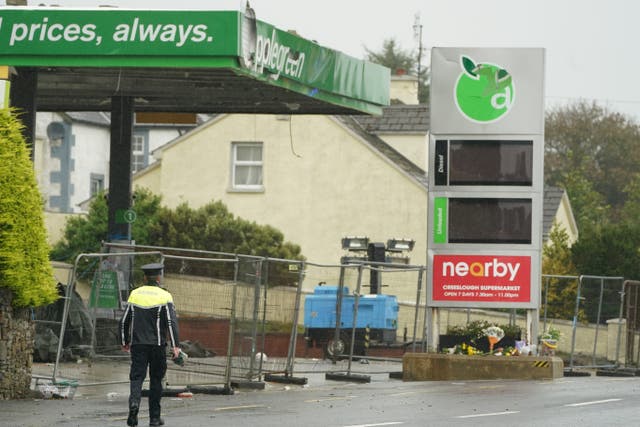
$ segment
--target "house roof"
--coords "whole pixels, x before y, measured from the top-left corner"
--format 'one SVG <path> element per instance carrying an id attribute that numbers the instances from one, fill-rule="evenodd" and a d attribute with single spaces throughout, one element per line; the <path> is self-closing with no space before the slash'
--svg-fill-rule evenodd
<path id="1" fill-rule="evenodd" d="M 386 134 L 390 133 L 397 134 L 409 134 L 422 133 L 426 134 L 429 130 L 429 113 L 427 104 L 418 104 L 410 105 L 398 104 L 384 107 L 382 116 L 373 116 L 355 115 L 353 117 L 362 127 L 366 132 L 376 134 Z"/>
<path id="2" fill-rule="evenodd" d="M 428 187 L 428 180 L 426 172 L 415 164 L 376 135 L 367 131 L 356 116 L 336 116 L 338 120 L 381 153 L 402 170 L 421 184 L 426 190 Z"/>
<path id="3" fill-rule="evenodd" d="M 102 126 L 110 126 L 110 115 L 106 113 L 98 112 L 82 111 L 84 112 L 67 112 L 65 113 L 68 118 L 73 121 L 95 125 Z"/>
<path id="4" fill-rule="evenodd" d="M 543 241 L 547 241 L 555 218 L 565 193 L 564 189 L 557 187 L 548 186 L 544 188 L 543 203 Z"/>

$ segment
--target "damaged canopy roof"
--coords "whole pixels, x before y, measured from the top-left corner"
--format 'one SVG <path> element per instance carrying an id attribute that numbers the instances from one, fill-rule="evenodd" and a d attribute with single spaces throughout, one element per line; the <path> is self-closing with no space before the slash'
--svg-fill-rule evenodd
<path id="1" fill-rule="evenodd" d="M 315 114 L 381 114 L 381 107 L 389 104 L 389 70 L 379 65 L 350 57 L 255 19 L 252 11 L 192 11 L 96 9 L 76 9 L 5 7 L 0 9 L 0 65 L 10 65 L 17 74 L 22 66 L 37 70 L 37 107 L 39 111 L 104 111 L 110 109 L 111 96 L 127 96 L 135 98 L 135 111 L 164 112 Z"/>

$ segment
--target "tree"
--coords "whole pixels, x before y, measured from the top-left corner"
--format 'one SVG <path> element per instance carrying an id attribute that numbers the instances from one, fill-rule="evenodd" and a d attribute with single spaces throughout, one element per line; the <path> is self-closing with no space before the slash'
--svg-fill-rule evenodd
<path id="1" fill-rule="evenodd" d="M 549 243 L 543 247 L 542 256 L 542 269 L 543 275 L 549 276 L 543 279 L 543 290 L 546 301 L 546 316 L 553 318 L 571 319 L 574 315 L 577 292 L 577 280 L 551 276 L 578 276 L 577 271 L 572 261 L 572 256 L 571 249 L 569 245 L 569 236 L 565 229 L 558 226 L 555 222 L 549 236 Z"/>
<path id="2" fill-rule="evenodd" d="M 588 233 L 581 233 L 581 237 L 572 247 L 572 259 L 578 271 L 582 274 L 601 276 L 619 276 L 631 279 L 640 279 L 640 264 L 638 260 L 640 245 L 640 223 L 623 223 L 612 223 L 603 225 L 600 229 L 594 230 Z"/>
<path id="3" fill-rule="evenodd" d="M 605 202 L 605 196 L 595 190 L 593 182 L 589 180 L 588 175 L 583 169 L 577 169 L 573 170 L 569 170 L 562 174 L 561 186 L 566 190 L 572 206 L 578 229 L 585 233 L 598 228 L 604 224 L 609 222 L 610 218 L 611 207 Z"/>
<path id="4" fill-rule="evenodd" d="M 52 270 L 49 260 L 49 249 L 43 215 L 41 198 L 26 143 L 21 133 L 22 125 L 10 110 L 4 109 L 0 111 L 0 286 L 9 288 L 14 294 L 13 307 L 41 306 L 55 301 L 58 297 Z"/>
<path id="5" fill-rule="evenodd" d="M 428 68 L 421 66 L 419 71 L 417 55 L 411 52 L 403 50 L 397 43 L 395 39 L 391 38 L 385 40 L 381 50 L 377 52 L 372 51 L 365 47 L 366 54 L 369 61 L 379 64 L 391 69 L 393 75 L 404 72 L 417 75 L 419 83 L 418 92 L 418 98 L 420 103 L 427 103 L 429 98 L 429 88 L 428 79 L 429 75 Z"/>
<path id="6" fill-rule="evenodd" d="M 547 184 L 566 188 L 579 218 L 593 220 L 595 203 L 605 208 L 600 215 L 610 215 L 612 219 L 616 219 L 630 194 L 624 192 L 626 186 L 637 174 L 637 166 L 640 161 L 640 127 L 632 120 L 619 113 L 613 112 L 592 102 L 581 101 L 571 105 L 554 109 L 547 113 L 545 127 L 545 180 Z M 573 203 L 578 199 L 589 200 L 591 203 Z M 601 217 L 597 222 L 603 222 Z M 609 212 L 607 206 L 612 207 Z"/>
<path id="7" fill-rule="evenodd" d="M 99 193 L 93 200 L 90 206 L 88 215 L 84 216 L 70 217 L 67 221 L 64 232 L 64 239 L 56 243 L 51 253 L 51 259 L 72 262 L 79 253 L 94 253 L 100 251 L 102 241 L 107 240 L 108 228 L 108 213 L 107 198 L 104 193 Z M 132 235 L 139 244 L 150 244 L 150 227 L 156 222 L 161 210 L 161 198 L 145 189 L 137 189 L 134 193 L 134 207 L 137 214 L 137 220 L 132 225 Z"/>

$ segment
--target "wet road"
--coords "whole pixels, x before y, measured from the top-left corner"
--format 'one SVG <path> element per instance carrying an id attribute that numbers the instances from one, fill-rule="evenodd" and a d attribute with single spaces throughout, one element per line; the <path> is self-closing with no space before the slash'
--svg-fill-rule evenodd
<path id="1" fill-rule="evenodd" d="M 302 374 L 309 380 L 305 386 L 268 383 L 263 391 L 239 391 L 230 396 L 196 394 L 190 398 L 163 398 L 163 413 L 167 426 L 240 426 L 247 424 L 263 427 L 273 426 L 338 427 L 413 426 L 623 426 L 636 425 L 640 416 L 640 377 L 568 377 L 550 381 L 405 382 L 389 378 L 387 366 L 379 367 L 374 363 L 365 367 L 357 366 L 359 370 L 370 371 L 371 383 L 358 383 L 326 380 L 323 373 L 309 372 Z M 79 387 L 74 400 L 0 401 L 0 426 L 126 426 L 127 384 L 111 384 L 102 386 Z M 149 425 L 144 401 L 140 416 L 140 426 Z"/>

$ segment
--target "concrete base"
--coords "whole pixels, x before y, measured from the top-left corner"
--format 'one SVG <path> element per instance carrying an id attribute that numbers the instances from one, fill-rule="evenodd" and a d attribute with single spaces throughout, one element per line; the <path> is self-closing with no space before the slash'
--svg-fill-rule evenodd
<path id="1" fill-rule="evenodd" d="M 460 380 L 510 379 L 533 380 L 563 378 L 563 360 L 557 357 L 511 356 L 473 356 L 427 353 L 406 353 L 403 357 L 403 381 Z"/>

